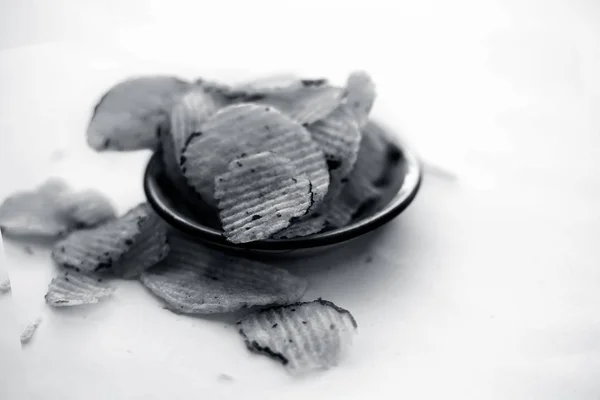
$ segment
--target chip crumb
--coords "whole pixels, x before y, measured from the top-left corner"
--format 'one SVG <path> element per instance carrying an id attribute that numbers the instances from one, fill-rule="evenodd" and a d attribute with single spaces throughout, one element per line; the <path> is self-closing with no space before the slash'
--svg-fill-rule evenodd
<path id="1" fill-rule="evenodd" d="M 22 345 L 29 343 L 36 331 L 42 320 L 39 316 L 34 322 L 27 326 L 23 332 L 22 332 L 20 337 L 20 341 Z"/>
<path id="2" fill-rule="evenodd" d="M 66 154 L 66 152 L 62 149 L 56 149 L 58 150 L 54 150 L 50 155 L 50 159 L 49 157 L 50 162 L 56 162 L 60 161 L 65 158 Z"/>
<path id="3" fill-rule="evenodd" d="M 7 293 L 11 291 L 11 283 L 9 279 L 8 278 L 3 281 L 0 282 L 0 294 L 2 294 Z"/>
<path id="4" fill-rule="evenodd" d="M 234 381 L 234 378 L 228 374 L 222 373 L 220 375 L 219 373 L 218 380 L 221 382 L 230 382 Z"/>
<path id="5" fill-rule="evenodd" d="M 23 250 L 26 254 L 31 255 L 35 254 L 34 253 L 31 247 L 29 246 L 24 246 Z"/>

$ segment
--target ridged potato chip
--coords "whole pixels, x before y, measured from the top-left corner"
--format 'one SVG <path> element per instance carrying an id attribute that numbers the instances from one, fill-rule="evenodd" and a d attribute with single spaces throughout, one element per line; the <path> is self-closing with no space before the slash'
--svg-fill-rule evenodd
<path id="1" fill-rule="evenodd" d="M 102 278 L 92 275 L 88 275 L 72 271 L 66 271 L 51 280 L 45 298 L 48 305 L 55 307 L 66 307 L 98 303 L 100 300 L 113 294 L 115 289 L 110 287 L 103 282 Z"/>
<path id="2" fill-rule="evenodd" d="M 226 107 L 220 110 L 202 126 L 202 131 L 190 136 L 185 146 L 180 162 L 183 173 L 189 184 L 200 194 L 207 203 L 214 205 L 214 177 L 227 171 L 229 162 L 244 155 L 268 151 L 289 159 L 297 174 L 306 174 L 311 184 L 315 202 L 321 201 L 327 192 L 329 181 L 329 175 L 323 154 L 306 129 L 271 107 L 254 104 L 240 104 Z"/>
<path id="3" fill-rule="evenodd" d="M 330 204 L 326 212 L 328 225 L 337 228 L 345 226 L 353 220 L 373 210 L 377 205 L 383 193 L 383 189 L 390 183 L 394 165 L 398 163 L 402 155 L 398 147 L 387 138 L 385 132 L 372 122 L 368 122 L 364 128 L 360 147 L 356 163 L 352 171 L 343 181 L 343 187 L 340 193 Z"/>
<path id="4" fill-rule="evenodd" d="M 283 230 L 273 235 L 272 238 L 277 239 L 287 239 L 306 236 L 319 233 L 329 227 L 341 227 L 340 223 L 344 221 L 349 222 L 355 210 L 348 209 L 344 203 L 338 199 L 342 190 L 347 184 L 348 178 L 335 171 L 330 171 L 330 183 L 328 192 L 323 200 L 302 217 Z M 369 184 L 368 189 L 372 187 Z"/>
<path id="5" fill-rule="evenodd" d="M 3 234 L 18 236 L 49 237 L 58 237 L 68 232 L 71 228 L 71 223 L 63 207 L 63 197 L 70 193 L 70 189 L 62 179 L 51 178 L 34 190 L 18 192 L 7 198 L 0 206 L 0 228 Z"/>
<path id="6" fill-rule="evenodd" d="M 89 146 L 98 151 L 111 150 L 126 151 L 144 149 L 156 149 L 158 145 L 157 128 L 166 118 L 174 100 L 184 92 L 188 90 L 191 84 L 175 77 L 167 76 L 147 76 L 127 79 L 115 85 L 103 96 L 95 107 L 86 133 Z"/>
<path id="7" fill-rule="evenodd" d="M 165 165 L 167 168 L 167 173 L 175 172 L 179 173 L 179 159 L 185 143 L 190 135 L 200 131 L 202 124 L 218 110 L 221 106 L 215 99 L 215 98 L 201 88 L 198 87 L 185 94 L 178 100 L 175 103 L 170 113 L 170 120 L 169 128 L 161 139 Z"/>
<path id="8" fill-rule="evenodd" d="M 162 262 L 146 271 L 141 276 L 142 283 L 155 295 L 163 300 L 169 309 L 179 313 L 194 314 L 225 313 L 248 307 L 275 304 L 283 304 L 298 301 L 307 289 L 307 282 L 304 278 L 296 277 L 284 270 L 255 261 L 235 256 L 229 256 L 219 251 L 205 247 L 196 241 L 176 232 L 169 237 L 171 252 Z"/>
<path id="9" fill-rule="evenodd" d="M 293 120 L 303 125 L 314 123 L 324 118 L 333 112 L 345 99 L 347 90 L 325 84 L 318 86 L 303 86 L 294 90 L 266 95 L 263 99 L 253 100 L 253 102 L 272 106 L 286 115 Z"/>
<path id="10" fill-rule="evenodd" d="M 38 317 L 35 321 L 28 325 L 20 335 L 20 339 L 21 345 L 24 345 L 28 343 L 32 338 L 42 321 L 42 317 Z"/>
<path id="11" fill-rule="evenodd" d="M 250 95 L 266 95 L 292 93 L 295 91 L 305 88 L 316 88 L 327 85 L 327 79 L 302 79 L 295 75 L 291 74 L 282 74 L 280 75 L 273 75 L 266 77 L 256 79 L 240 84 L 234 85 L 233 90 Z"/>
<path id="12" fill-rule="evenodd" d="M 355 114 L 360 127 L 364 127 L 367 122 L 376 98 L 376 88 L 374 83 L 370 76 L 364 71 L 356 71 L 351 73 L 347 80 L 346 87 L 348 95 L 346 101 L 350 108 Z"/>
<path id="13" fill-rule="evenodd" d="M 134 208 L 118 219 L 110 221 L 96 228 L 76 231 L 55 244 L 51 256 L 58 265 L 78 271 L 90 272 L 109 269 L 118 275 L 125 277 L 130 277 L 153 265 L 165 256 L 168 251 L 168 247 L 166 243 L 166 226 L 146 202 Z M 134 262 L 125 256 L 129 253 L 139 255 Z"/>
<path id="14" fill-rule="evenodd" d="M 288 227 L 281 231 L 276 233 L 272 236 L 275 239 L 287 239 L 305 236 L 318 233 L 322 231 L 326 228 L 327 221 L 326 216 L 321 214 L 317 211 L 298 220 L 293 223 Z"/>
<path id="15" fill-rule="evenodd" d="M 207 92 L 201 87 L 197 86 L 181 97 L 174 105 L 167 120 L 159 128 L 163 164 L 166 175 L 182 197 L 189 203 L 193 204 L 197 202 L 199 195 L 194 189 L 190 187 L 183 176 L 179 162 L 185 142 L 190 136 L 199 131 L 202 124 L 220 108 L 224 105 L 214 95 Z"/>
<path id="16" fill-rule="evenodd" d="M 325 156 L 332 179 L 341 179 L 348 175 L 352 169 L 357 158 L 362 135 L 354 114 L 344 105 L 340 106 L 329 115 L 309 126 L 308 129 L 314 141 L 319 145 Z"/>
<path id="17" fill-rule="evenodd" d="M 129 249 L 118 261 L 112 264 L 112 270 L 115 275 L 127 279 L 137 278 L 143 271 L 163 260 L 167 256 L 170 249 L 168 245 L 168 228 L 164 221 L 154 212 L 150 212 L 147 219 L 139 227 L 139 234 L 134 240 L 134 244 Z"/>
<path id="18" fill-rule="evenodd" d="M 305 174 L 297 175 L 292 167 L 289 159 L 276 156 L 270 152 L 263 152 L 234 160 L 230 163 L 228 172 L 217 176 L 215 180 L 215 194 L 220 212 L 220 217 L 225 235 L 232 243 L 242 243 L 265 239 L 290 225 L 290 223 L 305 215 L 312 204 L 311 184 Z"/>
<path id="19" fill-rule="evenodd" d="M 112 203 L 105 195 L 98 191 L 94 190 L 86 190 L 63 197 L 63 209 L 70 221 L 70 224 L 76 229 L 95 227 L 96 226 L 111 220 L 116 219 L 116 210 Z"/>
<path id="20" fill-rule="evenodd" d="M 315 301 L 269 308 L 251 314 L 245 317 L 238 323 L 239 331 L 250 351 L 268 356 L 286 366 L 289 372 L 296 374 L 300 374 L 316 370 L 322 370 L 338 365 L 352 343 L 357 330 L 357 324 L 350 312 L 337 306 L 331 302 L 320 299 Z"/>

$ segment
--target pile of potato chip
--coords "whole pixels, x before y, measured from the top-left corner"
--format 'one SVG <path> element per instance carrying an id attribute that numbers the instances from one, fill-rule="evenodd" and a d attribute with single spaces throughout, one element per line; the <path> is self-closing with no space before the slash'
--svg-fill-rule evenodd
<path id="1" fill-rule="evenodd" d="M 291 76 L 279 76 L 230 85 L 199 79 L 193 83 L 170 77 L 161 76 L 134 78 L 120 83 L 107 92 L 96 107 L 87 132 L 88 143 L 97 150 L 128 150 L 149 149 L 160 151 L 165 173 L 182 198 L 193 208 L 201 203 L 213 206 L 218 213 L 225 238 L 234 243 L 245 243 L 269 238 L 280 239 L 309 235 L 347 225 L 364 208 L 375 203 L 382 194 L 378 182 L 388 166 L 387 153 L 394 147 L 368 119 L 376 97 L 375 86 L 368 73 L 360 71 L 350 74 L 344 87 L 335 86 L 322 79 L 303 79 Z"/>
<path id="2" fill-rule="evenodd" d="M 187 204 L 210 204 L 218 213 L 225 237 L 237 244 L 270 238 L 281 239 L 308 235 L 347 225 L 365 208 L 377 202 L 389 180 L 388 167 L 399 160 L 400 152 L 368 118 L 375 98 L 375 86 L 366 72 L 351 73 L 344 88 L 332 85 L 323 79 L 306 80 L 293 77 L 266 78 L 233 86 L 204 80 L 189 83 L 173 77 L 155 76 L 129 79 L 114 86 L 104 95 L 95 108 L 87 132 L 88 143 L 96 150 L 128 150 L 149 149 L 159 152 L 167 176 Z M 251 259 L 229 255 L 203 245 L 168 226 L 146 202 L 138 205 L 119 217 L 109 199 L 94 190 L 76 192 L 60 179 L 51 178 L 33 190 L 16 193 L 0 204 L 0 230 L 9 237 L 42 237 L 53 240 L 52 258 L 60 271 L 49 284 L 45 298 L 48 306 L 65 307 L 96 303 L 111 296 L 115 290 L 111 282 L 117 279 L 137 279 L 173 312 L 195 315 L 232 312 L 248 308 L 264 307 L 256 311 L 250 310 L 237 327 L 249 350 L 271 356 L 295 374 L 336 365 L 353 339 L 357 325 L 351 313 L 326 300 L 300 302 L 308 286 L 307 280 L 280 268 Z M 24 334 L 29 341 L 39 322 Z"/>

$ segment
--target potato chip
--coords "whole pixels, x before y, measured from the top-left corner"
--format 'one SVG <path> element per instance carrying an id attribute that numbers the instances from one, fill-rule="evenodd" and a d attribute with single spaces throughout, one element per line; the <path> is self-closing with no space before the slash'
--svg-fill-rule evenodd
<path id="1" fill-rule="evenodd" d="M 104 283 L 103 279 L 93 275 L 88 275 L 72 271 L 66 271 L 51 280 L 45 298 L 46 302 L 51 306 L 58 307 L 66 307 L 98 303 L 100 300 L 113 294 L 115 290 Z"/>
<path id="2" fill-rule="evenodd" d="M 274 234 L 272 239 L 287 239 L 305 236 L 318 233 L 325 229 L 327 223 L 326 216 L 321 214 L 318 211 L 306 216 L 293 223 L 288 227 L 281 231 Z"/>
<path id="3" fill-rule="evenodd" d="M 226 107 L 220 110 L 202 126 L 202 131 L 189 136 L 180 161 L 183 173 L 189 184 L 211 205 L 215 205 L 214 192 L 214 177 L 227 171 L 229 162 L 244 155 L 268 151 L 289 159 L 297 174 L 306 174 L 310 181 L 315 202 L 321 201 L 327 192 L 329 181 L 329 176 L 323 154 L 306 129 L 271 107 L 260 106 L 255 104 L 240 104 Z"/>
<path id="4" fill-rule="evenodd" d="M 315 301 L 269 308 L 248 315 L 238 322 L 239 331 L 243 338 L 248 349 L 253 352 L 266 355 L 284 365 L 292 374 L 299 374 L 317 370 L 322 370 L 338 365 L 350 346 L 357 331 L 357 324 L 350 312 L 337 306 L 331 302 L 320 299 Z"/>
<path id="5" fill-rule="evenodd" d="M 142 283 L 155 295 L 163 300 L 169 309 L 179 313 L 192 314 L 204 314 L 229 312 L 248 307 L 264 305 L 281 304 L 298 301 L 307 289 L 307 281 L 303 278 L 297 277 L 284 270 L 256 261 L 236 256 L 229 256 L 219 251 L 205 247 L 193 239 L 176 232 L 168 238 L 171 250 L 166 259 L 143 273 L 141 277 Z"/>
<path id="6" fill-rule="evenodd" d="M 308 129 L 314 141 L 318 144 L 325 155 L 329 170 L 332 176 L 332 181 L 334 176 L 340 179 L 348 175 L 352 169 L 356 160 L 362 136 L 354 115 L 345 105 L 342 105 L 325 118 L 309 126 Z"/>
<path id="7" fill-rule="evenodd" d="M 124 254 L 120 260 L 112 265 L 112 270 L 114 274 L 123 278 L 128 279 L 137 278 L 143 271 L 159 262 L 165 258 L 170 250 L 167 237 L 168 227 L 164 221 L 155 213 L 151 211 L 147 220 L 141 225 L 139 234 L 136 238 L 133 246 Z"/>
<path id="8" fill-rule="evenodd" d="M 7 198 L 0 206 L 0 228 L 3 234 L 18 236 L 51 237 L 56 237 L 67 233 L 71 227 L 70 221 L 64 211 L 62 199 L 70 190 L 64 181 L 56 178 L 51 178 L 34 190 L 18 192 Z"/>
<path id="9" fill-rule="evenodd" d="M 163 164 L 166 175 L 182 197 L 192 204 L 196 203 L 199 196 L 188 184 L 183 176 L 179 162 L 182 153 L 183 147 L 189 136 L 198 131 L 203 123 L 223 105 L 215 96 L 206 92 L 200 87 L 196 87 L 180 98 L 174 105 L 171 111 L 169 119 L 159 127 L 159 135 L 161 143 Z"/>
<path id="10" fill-rule="evenodd" d="M 6 280 L 0 281 L 0 294 L 2 294 L 7 293 L 11 291 L 11 283 L 9 279 L 4 279 Z"/>
<path id="11" fill-rule="evenodd" d="M 312 124 L 324 118 L 333 112 L 344 100 L 346 96 L 345 89 L 327 85 L 320 86 L 303 86 L 295 90 L 278 93 L 272 93 L 266 96 L 262 99 L 252 100 L 256 103 L 272 106 L 300 124 Z"/>
<path id="12" fill-rule="evenodd" d="M 346 102 L 354 113 L 359 123 L 359 127 L 363 127 L 367 123 L 369 115 L 376 99 L 376 88 L 374 83 L 370 76 L 364 71 L 358 71 L 351 73 L 347 80 L 346 87 L 348 95 L 347 96 Z"/>
<path id="13" fill-rule="evenodd" d="M 179 159 L 185 143 L 190 135 L 196 132 L 200 131 L 202 124 L 219 109 L 222 105 L 217 102 L 214 97 L 200 88 L 196 88 L 183 95 L 180 99 L 176 101 L 170 113 L 170 128 L 167 135 L 164 137 L 165 141 L 168 139 L 168 143 L 163 142 L 164 156 L 170 158 L 164 162 L 168 165 L 179 166 Z"/>
<path id="14" fill-rule="evenodd" d="M 116 211 L 111 201 L 105 195 L 98 191 L 94 190 L 85 190 L 80 192 L 69 195 L 63 197 L 63 209 L 70 221 L 70 224 L 76 229 L 94 227 L 111 220 L 116 219 Z"/>
<path id="15" fill-rule="evenodd" d="M 37 329 L 41 323 L 43 318 L 39 317 L 33 322 L 33 323 L 29 324 L 21 334 L 20 337 L 20 341 L 22 345 L 29 343 Z"/>
<path id="16" fill-rule="evenodd" d="M 375 189 L 371 183 L 363 180 L 360 180 L 345 190 L 348 192 L 341 196 L 342 191 L 348 185 L 349 177 L 343 177 L 339 169 L 330 171 L 330 182 L 329 189 L 324 199 L 306 215 L 296 221 L 288 227 L 272 236 L 275 239 L 288 239 L 316 234 L 330 227 L 337 228 L 347 225 L 358 212 L 361 207 L 361 202 L 364 198 L 370 202 L 379 197 L 379 191 Z"/>
<path id="17" fill-rule="evenodd" d="M 250 95 L 266 95 L 292 93 L 295 91 L 305 88 L 316 88 L 327 85 L 327 79 L 301 79 L 295 75 L 291 74 L 283 74 L 279 75 L 273 75 L 266 77 L 255 79 L 245 83 L 234 85 L 233 90 Z"/>
<path id="18" fill-rule="evenodd" d="M 95 228 L 76 231 L 55 244 L 52 253 L 52 257 L 58 265 L 78 271 L 89 272 L 110 269 L 116 274 L 125 277 L 134 276 L 164 258 L 168 250 L 166 242 L 166 226 L 146 202 L 129 211 L 124 216 Z M 134 262 L 127 254 L 136 256 Z"/>
<path id="19" fill-rule="evenodd" d="M 189 89 L 191 84 L 174 77 L 168 76 L 147 76 L 143 77 L 130 78 L 115 85 L 103 96 L 95 107 L 86 133 L 89 146 L 98 151 L 107 150 L 113 150 L 126 151 L 142 149 L 156 149 L 158 144 L 157 128 L 165 119 L 172 106 L 173 100 Z"/>
<path id="20" fill-rule="evenodd" d="M 327 216 L 327 221 L 330 226 L 337 228 L 345 226 L 376 203 L 382 193 L 377 183 L 386 172 L 388 166 L 387 155 L 389 146 L 381 131 L 375 125 L 368 123 L 364 128 L 357 160 L 351 173 L 342 180 L 342 187 L 338 196 L 328 203 L 328 209 L 324 212 Z"/>
<path id="21" fill-rule="evenodd" d="M 239 90 L 232 86 L 219 82 L 198 78 L 195 83 L 208 93 L 209 93 L 226 105 L 243 102 L 250 102 L 264 99 L 264 94 L 248 93 L 242 90 Z"/>
<path id="22" fill-rule="evenodd" d="M 319 233 L 330 226 L 339 227 L 340 221 L 344 221 L 349 222 L 354 211 L 350 209 L 348 214 L 346 214 L 346 208 L 339 208 L 344 205 L 338 199 L 342 190 L 345 186 L 348 178 L 340 176 L 339 170 L 330 171 L 330 183 L 328 192 L 322 201 L 314 207 L 304 216 L 299 219 L 283 230 L 273 235 L 272 238 L 277 239 L 287 239 L 306 236 Z M 333 225 L 330 221 L 334 221 Z"/>
<path id="23" fill-rule="evenodd" d="M 292 222 L 307 213 L 312 204 L 312 196 L 310 184 L 305 174 L 298 176 L 291 165 L 289 159 L 276 156 L 270 152 L 264 152 L 237 159 L 230 163 L 228 172 L 217 176 L 215 180 L 215 197 L 218 201 L 224 234 L 231 242 L 242 243 L 264 239 L 285 228 Z"/>

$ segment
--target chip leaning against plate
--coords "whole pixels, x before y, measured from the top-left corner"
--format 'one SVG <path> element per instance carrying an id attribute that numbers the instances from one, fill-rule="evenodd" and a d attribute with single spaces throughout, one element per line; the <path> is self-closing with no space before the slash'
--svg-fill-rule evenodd
<path id="1" fill-rule="evenodd" d="M 205 314 L 230 312 L 248 307 L 275 304 L 285 304 L 299 300 L 307 289 L 308 282 L 303 278 L 297 277 L 284 270 L 256 261 L 240 257 L 229 256 L 217 250 L 208 248 L 198 243 L 191 238 L 180 233 L 172 232 L 169 238 L 171 250 L 168 256 L 160 263 L 141 274 L 141 282 L 155 295 L 163 300 L 169 309 L 179 313 L 192 314 Z"/>
<path id="2" fill-rule="evenodd" d="M 143 203 L 132 209 L 123 216 L 92 229 L 77 230 L 55 244 L 52 251 L 52 257 L 59 266 L 85 272 L 94 272 L 104 270 L 109 270 L 116 274 L 125 278 L 132 278 L 164 258 L 168 252 L 166 224 L 159 218 L 147 203 Z"/>

